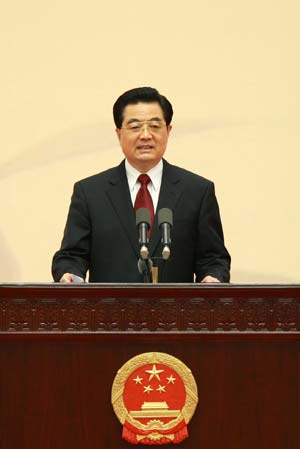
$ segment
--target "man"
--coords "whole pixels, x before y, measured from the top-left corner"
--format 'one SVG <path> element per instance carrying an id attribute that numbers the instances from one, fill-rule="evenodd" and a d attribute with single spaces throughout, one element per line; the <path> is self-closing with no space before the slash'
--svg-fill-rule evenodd
<path id="1" fill-rule="evenodd" d="M 153 219 L 149 244 L 150 257 L 158 262 L 158 282 L 209 282 L 229 282 L 230 257 L 224 245 L 222 226 L 213 183 L 202 177 L 170 164 L 163 159 L 172 127 L 171 123 L 173 112 L 171 103 L 155 89 L 148 87 L 129 90 L 121 95 L 115 103 L 113 110 L 117 136 L 126 159 L 118 166 L 80 181 L 75 184 L 61 249 L 54 255 L 52 269 L 54 281 L 71 282 L 78 276 L 84 280 L 89 270 L 89 282 L 142 282 L 143 278 L 138 269 L 139 247 L 134 206 L 143 189 L 144 194 L 150 198 L 151 206 L 154 213 L 162 208 L 170 208 L 173 212 L 173 220 L 171 256 L 169 260 L 161 260 L 160 232 L 157 223 L 157 214 Z M 142 174 L 147 174 L 145 183 L 138 177 Z"/>

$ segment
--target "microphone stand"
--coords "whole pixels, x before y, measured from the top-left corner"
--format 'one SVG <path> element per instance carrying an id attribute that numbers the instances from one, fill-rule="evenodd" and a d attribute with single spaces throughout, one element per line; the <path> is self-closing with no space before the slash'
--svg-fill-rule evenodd
<path id="1" fill-rule="evenodd" d="M 151 283 L 153 282 L 152 275 L 152 271 L 153 263 L 151 259 L 150 258 L 144 259 L 140 257 L 138 261 L 138 268 L 139 272 L 143 275 L 143 282 L 146 283 Z"/>

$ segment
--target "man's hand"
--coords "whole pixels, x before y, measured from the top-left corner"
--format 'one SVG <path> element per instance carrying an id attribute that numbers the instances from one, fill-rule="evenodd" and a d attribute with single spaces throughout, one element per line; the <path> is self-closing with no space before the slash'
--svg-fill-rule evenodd
<path id="1" fill-rule="evenodd" d="M 220 283 L 220 282 L 217 278 L 207 275 L 209 276 L 205 276 L 201 281 L 201 283 Z"/>
<path id="2" fill-rule="evenodd" d="M 61 277 L 59 282 L 62 283 L 72 283 L 73 281 L 73 275 L 70 273 L 63 273 L 65 274 Z"/>
<path id="3" fill-rule="evenodd" d="M 61 278 L 59 282 L 64 283 L 84 283 L 84 279 L 81 277 L 80 276 L 69 273 L 65 273 Z"/>

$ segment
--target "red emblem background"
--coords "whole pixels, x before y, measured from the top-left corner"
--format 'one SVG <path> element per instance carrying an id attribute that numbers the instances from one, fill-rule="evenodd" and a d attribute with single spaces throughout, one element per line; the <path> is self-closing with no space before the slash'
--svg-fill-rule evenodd
<path id="1" fill-rule="evenodd" d="M 187 425 L 193 414 L 198 401 L 196 384 L 192 374 L 188 367 L 176 358 L 168 354 L 160 353 L 143 353 L 129 360 L 118 372 L 115 378 L 112 389 L 112 402 L 115 412 L 123 426 L 122 438 L 134 444 L 140 443 L 147 444 L 179 443 L 188 437 Z"/>

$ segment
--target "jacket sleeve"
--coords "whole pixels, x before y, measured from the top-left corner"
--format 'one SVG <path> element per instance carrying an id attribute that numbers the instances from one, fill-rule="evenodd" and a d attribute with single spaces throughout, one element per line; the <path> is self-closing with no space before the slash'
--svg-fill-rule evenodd
<path id="1" fill-rule="evenodd" d="M 63 238 L 60 250 L 55 253 L 52 262 L 52 274 L 55 281 L 58 282 L 64 273 L 72 273 L 84 278 L 89 267 L 90 259 L 91 231 L 91 226 L 87 201 L 80 183 L 80 181 L 74 185 L 74 188 Z"/>
<path id="2" fill-rule="evenodd" d="M 207 275 L 213 276 L 222 282 L 229 282 L 230 276 L 230 256 L 224 244 L 224 239 L 219 209 L 215 193 L 214 184 L 209 182 L 202 200 L 199 212 L 198 224 L 196 258 L 195 267 L 196 281 L 199 282 Z"/>

